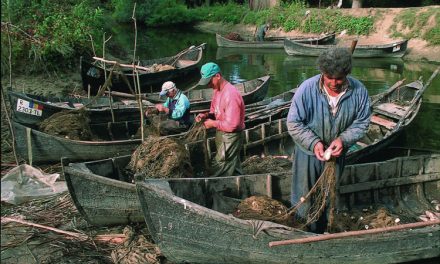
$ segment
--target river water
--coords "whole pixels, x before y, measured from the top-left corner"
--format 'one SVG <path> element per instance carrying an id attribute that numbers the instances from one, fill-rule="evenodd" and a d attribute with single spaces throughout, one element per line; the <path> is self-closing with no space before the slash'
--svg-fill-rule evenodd
<path id="1" fill-rule="evenodd" d="M 150 59 L 171 56 L 192 45 L 207 44 L 203 56 L 202 63 L 213 61 L 219 65 L 225 78 L 234 83 L 245 81 L 266 75 L 271 75 L 270 88 L 267 96 L 273 96 L 282 92 L 296 87 L 306 79 L 319 73 L 316 64 L 316 57 L 299 57 L 287 55 L 282 48 L 278 50 L 218 48 L 215 39 L 215 34 L 202 32 L 189 28 L 184 30 L 172 28 L 152 29 L 138 29 L 136 55 L 142 59 Z M 354 58 L 352 75 L 364 83 L 371 95 L 384 91 L 400 80 L 405 78 L 407 83 L 422 77 L 426 82 L 438 66 L 434 63 L 406 61 L 399 59 L 360 59 Z M 394 146 L 440 150 L 440 75 L 438 75 L 424 93 L 422 108 L 414 121 L 395 142 Z M 112 38 L 113 44 L 121 48 L 121 54 L 132 56 L 135 35 L 133 27 L 113 28 Z M 184 89 L 196 83 L 199 76 L 194 76 L 179 88 Z"/>

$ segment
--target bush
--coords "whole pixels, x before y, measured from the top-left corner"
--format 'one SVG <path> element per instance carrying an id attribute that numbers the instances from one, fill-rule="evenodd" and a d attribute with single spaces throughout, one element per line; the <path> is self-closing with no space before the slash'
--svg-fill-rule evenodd
<path id="1" fill-rule="evenodd" d="M 62 61 L 62 67 L 73 65 L 72 61 L 78 58 L 83 52 L 90 51 L 90 36 L 97 38 L 101 33 L 103 22 L 103 14 L 102 10 L 92 5 L 89 0 L 75 1 L 35 1 L 17 0 L 19 1 L 9 1 L 11 5 L 6 5 L 4 10 L 2 7 L 2 18 L 11 17 L 11 24 L 15 26 L 11 29 L 11 35 L 14 45 L 13 62 L 15 62 L 29 59 L 34 62 L 32 70 L 40 70 L 43 68 L 57 68 Z M 8 47 L 7 34 L 2 34 L 2 47 Z M 4 52 L 8 52 L 7 49 L 2 49 L 2 64 L 4 64 Z"/>

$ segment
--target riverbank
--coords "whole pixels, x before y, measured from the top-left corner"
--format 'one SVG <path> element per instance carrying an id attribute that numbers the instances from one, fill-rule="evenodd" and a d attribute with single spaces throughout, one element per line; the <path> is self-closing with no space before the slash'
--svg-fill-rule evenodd
<path id="1" fill-rule="evenodd" d="M 360 8 L 358 9 L 340 9 L 340 12 L 356 17 L 366 16 L 379 14 L 383 18 L 377 20 L 374 26 L 375 32 L 367 36 L 362 36 L 358 37 L 354 35 L 341 34 L 341 32 L 337 32 L 337 45 L 346 45 L 354 39 L 358 38 L 358 45 L 365 45 L 389 43 L 400 39 L 391 37 L 391 31 L 394 26 L 402 32 L 406 30 L 400 24 L 396 24 L 395 19 L 400 13 L 408 10 L 410 8 Z M 413 61 L 426 61 L 440 64 L 440 45 L 433 46 L 423 39 L 417 38 L 411 38 L 408 43 L 408 47 L 407 52 L 403 58 L 404 60 Z M 236 32 L 245 37 L 250 38 L 254 36 L 256 31 L 256 26 L 240 24 L 235 25 L 209 22 L 200 22 L 195 27 L 199 30 L 206 32 L 215 33 L 226 34 L 230 32 Z M 302 32 L 294 31 L 286 32 L 280 28 L 272 28 L 268 31 L 267 36 L 282 37 L 291 37 L 300 35 L 305 36 L 315 36 L 312 34 L 306 34 Z M 419 31 L 423 31 L 429 28 L 440 25 L 436 25 L 435 19 L 430 19 L 428 23 Z M 436 8 L 440 8 L 440 6 L 429 6 L 421 8 L 411 8 L 418 12 L 422 12 L 428 9 Z"/>

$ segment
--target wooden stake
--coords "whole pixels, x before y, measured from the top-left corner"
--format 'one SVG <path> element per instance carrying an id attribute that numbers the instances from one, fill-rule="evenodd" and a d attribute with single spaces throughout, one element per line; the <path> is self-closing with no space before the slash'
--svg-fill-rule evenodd
<path id="1" fill-rule="evenodd" d="M 47 230 L 53 231 L 53 232 L 62 234 L 74 237 L 83 240 L 87 240 L 89 237 L 86 235 L 79 233 L 66 231 L 59 229 L 34 223 L 26 221 L 19 219 L 8 217 L 1 217 L 1 223 L 4 224 L 2 223 L 14 222 L 30 226 L 36 227 Z"/>

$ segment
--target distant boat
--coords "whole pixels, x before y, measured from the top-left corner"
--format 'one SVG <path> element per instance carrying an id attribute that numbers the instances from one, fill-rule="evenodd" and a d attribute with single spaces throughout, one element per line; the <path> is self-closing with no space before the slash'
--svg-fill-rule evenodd
<path id="1" fill-rule="evenodd" d="M 406 224 L 389 227 L 403 229 L 392 232 L 367 227 L 355 233 L 344 233 L 317 234 L 269 221 L 251 219 L 245 220 L 234 216 L 238 203 L 251 196 L 268 196 L 289 206 L 291 191 L 291 172 L 209 178 L 149 179 L 137 179 L 136 188 L 144 217 L 150 234 L 163 255 L 172 263 L 259 263 L 263 264 L 306 263 L 399 263 L 439 258 L 440 238 L 440 220 L 432 220 L 428 222 L 419 222 L 418 216 L 428 210 L 434 211 L 433 199 L 438 197 L 438 186 L 440 182 L 440 155 L 434 154 L 425 156 L 401 157 L 392 160 L 372 163 L 350 165 L 346 167 L 337 188 L 338 201 L 335 210 L 352 215 L 350 210 L 367 208 L 371 214 L 380 207 L 387 208 L 392 213 L 406 220 Z M 266 213 L 257 203 L 255 211 L 259 210 Z M 337 239 L 324 239 L 339 235 Z M 321 237 L 322 241 L 312 241 Z M 300 243 L 299 239 L 308 240 Z"/>
<path id="2" fill-rule="evenodd" d="M 408 40 L 399 41 L 386 44 L 368 45 L 357 45 L 354 50 L 353 57 L 358 58 L 368 58 L 391 57 L 403 57 L 407 49 Z M 284 42 L 284 49 L 288 55 L 303 56 L 319 56 L 324 50 L 337 46 L 335 45 L 312 45 L 308 44 L 300 43 L 286 39 Z"/>
<path id="3" fill-rule="evenodd" d="M 180 78 L 193 74 L 198 74 L 198 65 L 202 59 L 205 43 L 195 47 L 192 46 L 184 50 L 173 56 L 147 60 L 141 60 L 136 66 L 139 72 L 139 80 L 141 91 L 146 92 L 148 91 L 149 86 Z M 105 76 L 109 77 L 111 68 L 118 62 L 121 66 L 113 72 L 111 82 L 111 91 L 117 91 L 131 93 L 130 88 L 134 90 L 133 71 L 132 62 L 126 62 L 106 61 L 100 58 L 95 58 L 95 60 L 87 60 L 81 57 L 81 73 L 83 89 L 92 94 L 96 94 L 105 81 Z M 156 69 L 157 65 L 161 65 L 165 68 Z"/>
<path id="4" fill-rule="evenodd" d="M 403 73 L 404 66 L 404 62 L 402 58 L 357 58 L 352 61 L 353 68 L 368 68 L 383 69 L 398 73 Z M 312 67 L 316 69 L 317 67 L 317 58 L 314 57 L 306 58 L 302 56 L 285 56 L 283 64 L 284 67 L 296 67 L 307 66 Z"/>
<path id="5" fill-rule="evenodd" d="M 330 44 L 334 43 L 335 37 L 335 33 L 327 34 L 315 37 L 306 37 L 302 36 L 298 37 L 268 37 L 263 40 L 265 41 L 241 41 L 231 40 L 224 37 L 219 34 L 216 34 L 216 40 L 218 47 L 248 48 L 255 48 L 278 49 L 282 49 L 284 44 L 283 43 L 284 40 L 287 39 L 301 43 L 318 44 L 316 45 L 326 44 Z"/>

